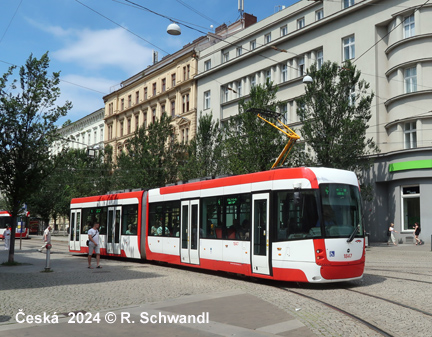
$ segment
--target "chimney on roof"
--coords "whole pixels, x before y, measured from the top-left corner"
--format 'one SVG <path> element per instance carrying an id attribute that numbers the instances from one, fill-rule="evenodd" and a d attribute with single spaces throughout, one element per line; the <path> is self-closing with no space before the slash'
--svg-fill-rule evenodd
<path id="1" fill-rule="evenodd" d="M 154 50 L 152 52 L 152 61 L 153 65 L 157 63 L 158 61 L 158 52 Z"/>
<path id="2" fill-rule="evenodd" d="M 257 21 L 257 17 L 251 14 L 245 13 L 244 12 L 243 16 L 245 28 L 246 28 L 256 23 Z"/>

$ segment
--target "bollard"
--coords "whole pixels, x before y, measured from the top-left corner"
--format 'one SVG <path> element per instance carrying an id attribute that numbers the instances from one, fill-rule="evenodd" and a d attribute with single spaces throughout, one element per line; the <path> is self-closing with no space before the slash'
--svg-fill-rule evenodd
<path id="1" fill-rule="evenodd" d="M 52 246 L 52 245 L 48 243 L 46 246 L 46 261 L 45 272 L 47 272 L 51 271 L 50 266 L 50 250 Z"/>

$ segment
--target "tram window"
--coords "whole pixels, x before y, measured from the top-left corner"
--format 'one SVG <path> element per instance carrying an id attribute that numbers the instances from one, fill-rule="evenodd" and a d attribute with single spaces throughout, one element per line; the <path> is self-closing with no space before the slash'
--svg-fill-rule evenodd
<path id="1" fill-rule="evenodd" d="M 170 236 L 179 237 L 180 233 L 180 202 L 176 201 L 174 202 L 170 202 L 150 204 L 149 217 L 149 236 Z"/>
<path id="2" fill-rule="evenodd" d="M 218 229 L 218 234 L 219 238 L 222 238 L 222 219 L 223 197 L 211 197 L 209 198 L 205 198 L 201 200 L 202 209 L 201 214 L 201 218 L 200 227 L 202 234 L 202 238 L 217 238 L 217 227 Z"/>
<path id="3" fill-rule="evenodd" d="M 122 235 L 137 235 L 138 212 L 138 205 L 129 205 L 123 207 L 122 220 Z"/>
<path id="4" fill-rule="evenodd" d="M 360 230 L 357 231 L 357 236 L 363 236 L 363 231 L 361 219 L 361 206 L 359 188 L 356 186 L 341 184 L 326 184 L 320 186 L 323 213 L 322 216 L 327 237 L 349 237 L 357 226 L 360 226 Z"/>
<path id="5" fill-rule="evenodd" d="M 96 222 L 100 223 L 99 232 L 102 236 L 106 234 L 107 212 L 107 207 L 97 207 L 95 208 L 87 208 L 82 210 L 82 223 L 84 224 L 81 229 L 81 234 L 87 234 L 88 230 L 93 227 L 94 223 Z"/>
<path id="6" fill-rule="evenodd" d="M 217 197 L 205 198 L 201 200 L 202 207 L 200 227 L 204 238 L 228 239 L 239 240 L 249 240 L 251 212 L 251 194 L 241 194 L 222 197 Z"/>
<path id="7" fill-rule="evenodd" d="M 320 226 L 318 222 L 317 199 L 317 192 L 313 191 L 305 191 L 303 189 L 299 195 L 295 195 L 293 191 L 276 192 L 275 213 L 277 217 L 276 222 L 276 228 L 274 232 L 275 241 L 282 241 L 316 237 L 320 237 L 322 235 Z"/>

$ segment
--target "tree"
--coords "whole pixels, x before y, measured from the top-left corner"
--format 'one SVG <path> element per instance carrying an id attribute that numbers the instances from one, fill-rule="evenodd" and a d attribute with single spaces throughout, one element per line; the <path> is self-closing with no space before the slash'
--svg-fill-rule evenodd
<path id="1" fill-rule="evenodd" d="M 131 188 L 148 188 L 159 187 L 177 180 L 179 158 L 182 154 L 182 148 L 175 138 L 171 124 L 171 118 L 164 113 L 160 119 L 149 125 L 147 129 L 143 127 L 139 128 L 133 137 L 127 140 L 125 150 L 117 156 L 117 164 L 114 175 L 114 180 L 118 189 Z"/>
<path id="2" fill-rule="evenodd" d="M 222 172 L 222 158 L 221 147 L 222 137 L 219 126 L 219 122 L 213 121 L 212 114 L 204 115 L 200 114 L 196 136 L 191 141 L 186 150 L 186 157 L 179 170 L 181 179 L 186 180 L 203 177 L 220 175 Z"/>
<path id="3" fill-rule="evenodd" d="M 378 152 L 379 150 L 372 138 L 366 138 L 367 123 L 371 117 L 371 104 L 374 94 L 368 92 L 369 84 L 360 78 L 361 74 L 352 63 L 346 62 L 341 68 L 337 63 L 325 62 L 319 70 L 315 63 L 308 71 L 309 75 L 313 78 L 313 82 L 306 87 L 306 94 L 297 100 L 297 113 L 302 124 L 301 135 L 305 142 L 309 152 L 304 152 L 304 161 L 307 166 L 321 166 L 351 170 L 359 174 L 362 169 L 371 166 L 371 161 L 366 159 L 368 155 Z"/>
<path id="4" fill-rule="evenodd" d="M 266 123 L 257 117 L 256 113 L 250 112 L 249 109 L 253 108 L 276 112 L 277 108 L 280 106 L 280 102 L 276 101 L 276 94 L 279 88 L 273 85 L 272 81 L 268 80 L 264 85 L 258 85 L 251 88 L 249 99 L 242 99 L 239 104 L 239 114 L 231 118 L 223 129 L 224 141 L 224 154 L 226 157 L 226 165 L 225 169 L 227 173 L 240 174 L 262 171 L 270 169 L 273 163 L 286 144 L 286 140 L 281 132 Z M 270 121 L 275 122 L 274 118 L 268 118 Z"/>
<path id="5" fill-rule="evenodd" d="M 8 83 L 16 67 L 11 67 L 0 79 L 0 163 L 0 188 L 7 201 L 8 209 L 12 216 L 12 223 L 15 224 L 18 216 L 24 204 L 29 196 L 36 191 L 41 183 L 49 175 L 49 168 L 46 164 L 50 159 L 49 146 L 57 138 L 57 128 L 55 124 L 60 117 L 65 115 L 71 107 L 71 103 L 67 102 L 62 106 L 54 105 L 60 95 L 59 82 L 59 72 L 54 72 L 52 76 L 48 76 L 49 58 L 47 53 L 38 59 L 30 55 L 24 66 L 20 67 L 19 80 L 15 79 L 9 84 Z M 12 225 L 11 242 L 8 263 L 14 263 L 15 225 Z"/>
<path id="6" fill-rule="evenodd" d="M 37 214 L 46 222 L 51 218 L 56 222 L 57 216 L 68 216 L 70 209 L 70 202 L 72 198 L 104 194 L 111 189 L 111 164 L 110 160 L 105 158 L 106 151 L 98 150 L 94 158 L 89 157 L 86 150 L 70 149 L 51 159 L 52 171 L 51 175 L 41 183 L 37 192 L 29 199 L 28 206 L 31 214 Z"/>

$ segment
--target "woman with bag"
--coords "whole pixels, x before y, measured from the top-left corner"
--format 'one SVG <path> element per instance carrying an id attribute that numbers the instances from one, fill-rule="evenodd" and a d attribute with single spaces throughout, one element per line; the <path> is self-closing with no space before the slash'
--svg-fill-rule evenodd
<path id="1" fill-rule="evenodd" d="M 394 233 L 398 233 L 394 228 L 394 223 L 391 223 L 389 228 L 388 230 L 390 234 L 390 237 L 388 242 L 387 243 L 388 246 L 390 240 L 391 238 L 391 240 L 394 245 L 398 245 L 396 243 L 396 239 Z"/>

